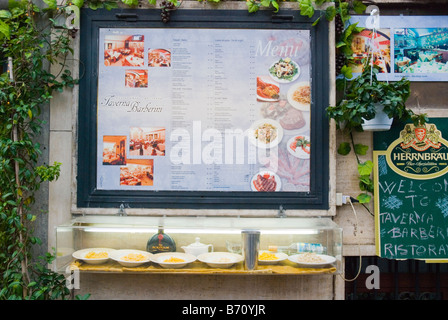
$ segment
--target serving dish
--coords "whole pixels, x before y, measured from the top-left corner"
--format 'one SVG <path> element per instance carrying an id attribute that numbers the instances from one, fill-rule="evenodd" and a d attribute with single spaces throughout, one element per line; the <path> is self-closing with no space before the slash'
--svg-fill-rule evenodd
<path id="1" fill-rule="evenodd" d="M 302 81 L 304 82 L 299 82 L 291 86 L 287 93 L 287 99 L 291 106 L 299 110 L 304 111 L 310 111 L 311 99 L 311 92 L 310 85 L 309 81 Z"/>
<path id="2" fill-rule="evenodd" d="M 300 68 L 298 64 L 289 58 L 284 58 L 286 59 L 281 58 L 280 60 L 276 61 L 270 66 L 269 71 L 269 75 L 276 81 L 280 83 L 289 83 L 295 80 L 299 77 L 300 73 Z"/>
<path id="3" fill-rule="evenodd" d="M 145 251 L 129 249 L 123 249 L 119 250 L 116 250 L 111 253 L 110 256 L 111 259 L 117 262 L 121 265 L 127 267 L 136 267 L 151 261 L 151 256 L 154 254 Z"/>
<path id="4" fill-rule="evenodd" d="M 267 170 L 263 170 L 254 175 L 251 180 L 251 187 L 252 191 L 265 192 L 273 192 L 281 190 L 281 179 L 277 174 L 272 171 Z"/>
<path id="5" fill-rule="evenodd" d="M 115 249 L 107 248 L 85 248 L 87 249 L 83 249 L 76 251 L 72 254 L 73 258 L 81 260 L 89 264 L 101 264 L 107 262 L 110 258 L 111 253 L 115 251 Z"/>
<path id="6" fill-rule="evenodd" d="M 205 253 L 198 256 L 197 259 L 202 262 L 213 268 L 229 268 L 235 264 L 243 261 L 243 256 L 239 254 L 227 252 L 211 252 L 209 253 Z"/>
<path id="7" fill-rule="evenodd" d="M 259 253 L 258 259 L 258 263 L 261 265 L 271 265 L 276 264 L 288 258 L 288 255 L 284 253 L 280 252 L 271 252 L 267 250 L 261 250 Z"/>
<path id="8" fill-rule="evenodd" d="M 305 135 L 296 135 L 298 136 L 294 136 L 288 140 L 287 145 L 287 149 L 289 153 L 295 157 L 302 159 L 309 159 L 310 157 L 310 137 L 309 137 Z M 296 144 L 301 141 L 302 142 L 298 145 Z"/>
<path id="9" fill-rule="evenodd" d="M 280 124 L 276 121 L 272 119 L 266 118 L 255 121 L 251 126 L 248 132 L 248 138 L 251 143 L 257 147 L 265 149 L 268 148 L 273 148 L 279 144 L 283 137 L 283 130 Z"/>
<path id="10" fill-rule="evenodd" d="M 289 256 L 288 259 L 290 261 L 296 263 L 301 266 L 314 267 L 320 267 L 332 264 L 336 261 L 336 258 L 332 256 L 307 252 L 305 253 L 301 253 Z"/>
<path id="11" fill-rule="evenodd" d="M 175 268 L 175 269 L 184 267 L 188 264 L 197 260 L 196 256 L 190 254 L 178 252 L 165 252 L 163 253 L 159 253 L 155 254 L 151 257 L 151 261 L 158 264 L 164 268 Z"/>

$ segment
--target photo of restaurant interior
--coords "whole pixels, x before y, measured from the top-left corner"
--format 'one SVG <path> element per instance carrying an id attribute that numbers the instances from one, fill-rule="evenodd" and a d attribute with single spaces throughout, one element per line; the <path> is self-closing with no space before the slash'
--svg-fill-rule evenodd
<path id="1" fill-rule="evenodd" d="M 138 127 L 132 127 L 130 133 L 130 141 L 129 152 L 131 156 L 165 156 L 165 128 L 155 127 L 146 128 Z"/>
<path id="2" fill-rule="evenodd" d="M 122 165 L 126 164 L 126 136 L 103 136 L 103 165 Z"/>
<path id="3" fill-rule="evenodd" d="M 104 62 L 106 66 L 135 66 L 140 67 L 144 65 L 144 36 L 140 35 L 110 35 L 105 37 Z"/>
<path id="4" fill-rule="evenodd" d="M 384 73 L 389 73 L 391 68 L 390 47 L 390 29 L 381 29 L 373 33 L 373 31 L 369 29 L 365 29 L 354 36 L 352 42 L 351 48 L 353 52 L 354 64 L 352 67 L 352 72 L 361 73 L 364 60 L 371 54 L 373 57 L 374 64 L 379 68 L 379 72 Z M 373 48 L 372 52 L 368 52 L 368 48 Z"/>
<path id="5" fill-rule="evenodd" d="M 148 86 L 148 74 L 147 70 L 140 70 L 136 69 L 138 70 L 127 70 L 125 74 L 125 87 L 132 88 L 147 88 Z"/>
<path id="6" fill-rule="evenodd" d="M 395 30 L 394 38 L 395 48 L 395 72 L 402 73 L 435 73 L 448 72 L 448 28 L 406 28 Z"/>

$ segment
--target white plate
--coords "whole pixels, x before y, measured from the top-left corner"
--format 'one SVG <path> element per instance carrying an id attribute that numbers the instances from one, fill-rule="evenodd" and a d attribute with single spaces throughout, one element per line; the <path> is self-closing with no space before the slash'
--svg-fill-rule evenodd
<path id="1" fill-rule="evenodd" d="M 121 265 L 127 267 L 136 267 L 148 262 L 150 262 L 152 254 L 148 252 L 144 251 L 129 249 L 120 249 L 122 250 L 117 250 L 111 253 L 110 255 L 111 259 L 117 262 Z M 144 256 L 144 260 L 136 261 L 128 260 L 124 259 L 130 254 L 140 254 Z"/>
<path id="2" fill-rule="evenodd" d="M 278 145 L 282 139 L 283 137 L 283 129 L 280 124 L 276 121 L 272 119 L 266 118 L 267 119 L 262 119 L 258 120 L 252 124 L 248 132 L 248 138 L 251 143 L 260 148 L 266 149 L 268 148 L 272 148 Z M 273 126 L 277 131 L 277 135 L 275 139 L 269 143 L 267 143 L 259 141 L 255 135 L 256 130 L 263 126 L 264 124 L 268 124 Z"/>
<path id="3" fill-rule="evenodd" d="M 259 256 L 258 263 L 261 265 L 269 265 L 276 264 L 288 258 L 288 255 L 284 253 L 280 252 L 272 252 L 265 250 L 263 250 L 259 252 Z M 273 254 L 278 258 L 274 260 L 261 260 L 260 257 L 264 252 L 268 253 Z"/>
<path id="4" fill-rule="evenodd" d="M 310 154 L 302 150 L 304 149 L 301 148 L 296 148 L 295 151 L 291 148 L 291 144 L 294 142 L 297 137 L 301 136 L 305 139 L 309 141 L 310 141 L 310 137 L 303 135 L 297 135 L 299 136 L 295 136 L 288 140 L 287 145 L 287 149 L 289 153 L 295 157 L 302 159 L 308 159 L 310 158 Z"/>
<path id="5" fill-rule="evenodd" d="M 274 176 L 274 178 L 276 182 L 276 189 L 273 191 L 280 191 L 281 189 L 281 180 L 279 176 L 273 172 L 271 171 L 266 170 L 262 170 L 253 176 L 251 180 L 251 187 L 252 191 L 258 191 L 255 186 L 254 183 L 258 176 L 259 175 L 265 175 Z M 260 191 L 263 192 L 265 191 Z"/>
<path id="6" fill-rule="evenodd" d="M 215 268 L 228 268 L 235 264 L 236 263 L 243 261 L 243 256 L 235 253 L 225 252 L 211 252 L 209 253 L 205 253 L 198 256 L 197 259 L 202 262 L 207 264 L 209 266 Z"/>
<path id="7" fill-rule="evenodd" d="M 270 77 L 266 76 L 259 76 L 260 80 L 266 83 L 266 84 L 270 84 L 275 86 L 279 88 L 279 90 L 280 90 L 280 88 L 279 84 Z M 258 95 L 258 90 L 257 93 L 257 99 L 263 101 L 272 102 L 277 101 L 281 98 L 280 97 L 276 98 L 266 98 Z M 258 89 L 258 78 L 257 80 L 257 91 Z M 279 92 L 278 95 L 280 95 L 280 91 Z"/>
<path id="8" fill-rule="evenodd" d="M 300 66 L 295 62 L 291 60 L 290 63 L 296 66 L 297 70 L 297 72 L 290 80 L 286 79 L 279 78 L 275 75 L 274 75 L 269 72 L 269 75 L 276 81 L 280 83 L 291 83 L 291 82 L 296 80 L 299 76 L 301 71 L 300 68 Z M 268 71 L 277 63 L 281 60 L 277 60 L 279 61 L 276 61 L 269 67 Z"/>
<path id="9" fill-rule="evenodd" d="M 310 103 L 302 103 L 294 100 L 293 97 L 294 92 L 300 87 L 306 86 L 310 86 L 310 83 L 307 81 L 303 81 L 305 82 L 300 82 L 291 86 L 287 93 L 287 99 L 291 106 L 299 110 L 304 111 L 310 111 Z"/>
<path id="10" fill-rule="evenodd" d="M 112 252 L 116 250 L 115 249 L 107 248 L 88 248 L 86 249 L 82 249 L 75 252 L 71 255 L 76 259 L 78 259 L 83 261 L 89 264 L 100 264 L 104 263 L 108 261 L 110 257 Z M 107 252 L 107 257 L 101 258 L 86 258 L 86 255 L 91 252 L 99 253 L 103 252 Z"/>
<path id="11" fill-rule="evenodd" d="M 318 267 L 328 265 L 334 263 L 336 260 L 336 258 L 332 256 L 320 254 L 313 254 L 317 257 L 323 260 L 322 262 L 307 262 L 302 260 L 301 258 L 303 257 L 304 253 L 300 253 L 300 254 L 293 255 L 288 257 L 288 261 L 289 259 L 290 261 L 298 264 L 304 266 L 314 267 Z"/>
<path id="12" fill-rule="evenodd" d="M 159 253 L 155 254 L 151 257 L 151 261 L 160 265 L 161 267 L 166 268 L 182 268 L 186 266 L 188 264 L 197 260 L 196 256 L 189 254 L 178 252 L 165 252 L 163 253 Z M 181 262 L 167 262 L 170 258 L 175 258 L 184 260 Z"/>

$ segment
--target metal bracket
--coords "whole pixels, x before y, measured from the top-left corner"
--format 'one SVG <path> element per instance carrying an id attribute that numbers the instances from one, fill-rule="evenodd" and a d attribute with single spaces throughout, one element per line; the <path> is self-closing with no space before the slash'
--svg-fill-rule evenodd
<path id="1" fill-rule="evenodd" d="M 129 13 L 118 13 L 115 15 L 117 19 L 122 20 L 124 20 L 128 22 L 136 22 L 138 18 L 137 14 Z"/>
<path id="2" fill-rule="evenodd" d="M 280 205 L 279 208 L 277 215 L 277 217 L 282 218 L 286 218 L 286 212 L 282 205 Z"/>

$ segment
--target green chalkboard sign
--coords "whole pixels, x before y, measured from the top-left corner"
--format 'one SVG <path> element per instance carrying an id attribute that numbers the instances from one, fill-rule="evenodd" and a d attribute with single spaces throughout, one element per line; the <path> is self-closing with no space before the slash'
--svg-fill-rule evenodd
<path id="1" fill-rule="evenodd" d="M 426 125 L 416 127 L 410 123 L 395 123 L 390 131 L 374 132 L 374 150 L 373 154 L 375 187 L 374 193 L 375 209 L 376 249 L 378 256 L 391 259 L 422 259 L 431 262 L 439 262 L 448 260 L 448 141 L 443 138 L 448 136 L 448 122 L 446 118 L 432 118 Z"/>

